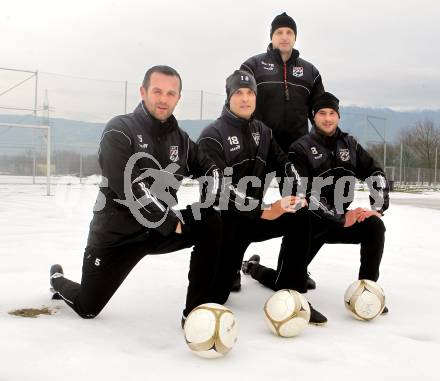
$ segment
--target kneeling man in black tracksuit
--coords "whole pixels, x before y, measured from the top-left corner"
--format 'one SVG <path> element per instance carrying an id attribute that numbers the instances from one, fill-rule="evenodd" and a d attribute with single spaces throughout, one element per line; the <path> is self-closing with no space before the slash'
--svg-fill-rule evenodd
<path id="1" fill-rule="evenodd" d="M 172 113 L 180 98 L 182 84 L 180 76 L 173 68 L 166 66 L 155 66 L 147 71 L 140 89 L 142 100 L 133 113 L 114 117 L 104 129 L 99 147 L 99 161 L 103 178 L 95 207 L 83 260 L 81 284 L 76 283 L 66 278 L 60 265 L 52 265 L 50 281 L 56 296 L 63 299 L 74 311 L 84 318 L 93 318 L 98 315 L 137 263 L 147 254 L 163 254 L 193 246 L 188 277 L 189 281 L 185 315 L 199 304 L 211 301 L 210 288 L 214 275 L 222 236 L 222 225 L 220 214 L 212 208 L 203 208 L 195 204 L 180 212 L 171 208 L 177 204 L 177 191 L 184 177 L 200 177 L 214 179 L 221 174 L 212 162 L 198 153 L 197 146 L 179 126 Z M 195 207 L 199 212 L 193 214 Z M 214 185 L 211 189 L 215 193 Z"/>
<path id="2" fill-rule="evenodd" d="M 311 214 L 312 236 L 308 263 L 311 262 L 316 254 L 325 243 L 333 243 L 360 244 L 360 266 L 358 278 L 377 281 L 379 277 L 379 269 L 384 247 L 385 227 L 381 218 L 389 203 L 389 187 L 384 171 L 353 137 L 339 129 L 339 100 L 331 93 L 324 93 L 316 98 L 313 105 L 314 124 L 310 133 L 291 144 L 288 156 L 307 182 L 307 197 Z M 365 180 L 369 187 L 371 209 L 359 208 L 348 210 L 354 196 L 355 179 Z M 251 258 L 243 263 L 243 270 L 264 284 L 264 277 L 276 271 L 259 264 L 259 257 Z"/>
<path id="3" fill-rule="evenodd" d="M 223 173 L 223 188 L 220 206 L 223 223 L 223 244 L 215 282 L 215 301 L 222 304 L 228 299 L 237 269 L 241 264 L 245 252 L 250 243 L 278 237 L 284 237 L 277 270 L 262 277 L 261 281 L 273 290 L 287 288 L 296 290 L 302 293 L 306 292 L 307 262 L 309 251 L 310 216 L 306 209 L 301 209 L 305 204 L 304 198 L 293 196 L 300 179 L 295 167 L 289 161 L 273 137 L 272 131 L 260 121 L 253 118 L 256 105 L 257 86 L 254 78 L 248 72 L 237 70 L 226 80 L 227 101 L 221 116 L 203 131 L 198 141 L 199 151 L 209 156 Z M 270 172 L 275 172 L 286 180 L 285 190 L 291 185 L 289 194 L 270 205 L 263 205 L 263 197 L 271 178 Z M 312 308 L 311 323 L 325 323 L 325 317 Z"/>

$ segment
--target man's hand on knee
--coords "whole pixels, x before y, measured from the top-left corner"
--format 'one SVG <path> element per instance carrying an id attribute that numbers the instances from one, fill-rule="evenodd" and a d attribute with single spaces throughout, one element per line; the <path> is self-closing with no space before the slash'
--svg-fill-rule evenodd
<path id="1" fill-rule="evenodd" d="M 358 222 L 362 222 L 366 219 L 372 216 L 377 216 L 375 217 L 381 218 L 382 216 L 379 212 L 372 210 L 363 209 L 365 210 L 361 213 L 360 214 L 357 220 Z"/>
<path id="2" fill-rule="evenodd" d="M 271 205 L 269 209 L 265 209 L 260 217 L 268 220 L 272 220 L 276 219 L 285 213 L 294 213 L 298 210 L 306 206 L 307 206 L 307 202 L 305 198 L 300 197 L 296 196 L 286 196 L 275 202 Z"/>
<path id="3" fill-rule="evenodd" d="M 353 210 L 348 210 L 345 214 L 345 220 L 344 227 L 349 227 L 353 225 L 357 222 L 358 222 L 358 218 L 360 218 L 361 214 L 366 210 L 362 208 L 357 208 Z"/>

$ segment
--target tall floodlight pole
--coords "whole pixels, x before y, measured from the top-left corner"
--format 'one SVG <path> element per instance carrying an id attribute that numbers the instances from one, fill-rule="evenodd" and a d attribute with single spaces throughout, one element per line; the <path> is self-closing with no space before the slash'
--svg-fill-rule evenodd
<path id="1" fill-rule="evenodd" d="M 51 167 L 50 169 L 51 163 L 51 141 L 50 120 L 50 113 L 48 92 L 46 88 L 43 104 L 43 115 L 42 122 L 43 120 L 43 125 L 47 126 L 46 135 L 47 133 L 46 142 L 47 145 L 46 150 L 46 160 L 47 190 L 47 195 L 50 196 L 50 187 Z"/>
<path id="2" fill-rule="evenodd" d="M 384 169 L 385 171 L 386 163 L 386 123 L 387 119 L 383 117 L 379 117 L 367 115 L 366 118 L 367 121 L 370 126 L 375 130 L 378 135 L 382 140 L 384 144 Z M 375 119 L 382 120 L 385 122 L 384 125 L 384 133 L 382 137 L 382 135 L 374 125 L 371 121 L 370 119 Z"/>
<path id="3" fill-rule="evenodd" d="M 400 152 L 400 165 L 399 180 L 400 186 L 402 183 L 402 174 L 403 158 L 403 143 L 401 143 Z"/>
<path id="4" fill-rule="evenodd" d="M 79 165 L 80 163 L 79 174 L 79 178 L 80 184 L 82 183 L 83 171 L 83 160 L 82 153 L 80 150 L 80 157 L 79 155 L 80 160 Z"/>
<path id="5" fill-rule="evenodd" d="M 38 106 L 38 70 L 36 70 L 35 73 L 35 87 L 34 104 L 34 114 L 35 118 L 37 116 Z"/>
<path id="6" fill-rule="evenodd" d="M 436 147 L 435 154 L 435 162 L 434 179 L 434 183 L 436 187 L 437 184 L 437 171 L 438 155 L 437 157 L 438 153 L 438 147 Z"/>
<path id="7" fill-rule="evenodd" d="M 35 184 L 36 182 L 36 160 L 35 143 L 34 146 L 32 148 L 33 157 L 32 170 L 32 176 L 33 178 L 32 183 Z M 32 131 L 32 133 L 33 143 L 35 140 L 35 131 Z"/>
<path id="8" fill-rule="evenodd" d="M 38 107 L 38 70 L 36 70 L 35 73 L 35 82 L 34 103 L 34 108 L 33 115 L 34 113 L 35 122 L 36 122 Z M 33 148 L 33 184 L 37 183 L 36 182 L 36 157 L 35 146 Z M 35 130 L 33 130 L 33 140 L 34 146 L 35 144 Z"/>
<path id="9" fill-rule="evenodd" d="M 384 171 L 386 171 L 387 153 L 386 135 L 386 127 L 387 121 L 388 120 L 384 119 Z M 394 181 L 394 178 L 393 179 Z"/>
<path id="10" fill-rule="evenodd" d="M 47 131 L 46 129 L 47 135 L 47 140 L 46 145 L 47 143 L 47 148 L 46 153 L 47 151 L 46 160 L 46 165 L 47 185 L 47 196 L 50 196 L 51 180 L 51 133 L 50 126 L 47 126 Z"/>

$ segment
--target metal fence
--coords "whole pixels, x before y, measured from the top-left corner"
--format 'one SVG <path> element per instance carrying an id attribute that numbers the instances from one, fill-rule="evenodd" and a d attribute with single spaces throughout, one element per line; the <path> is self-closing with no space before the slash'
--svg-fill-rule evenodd
<path id="1" fill-rule="evenodd" d="M 86 78 L 47 72 L 0 68 L 0 114 L 2 111 L 25 116 L 29 113 L 42 116 L 45 110 L 45 106 L 49 106 L 51 117 L 102 123 L 106 122 L 115 115 L 124 114 L 131 111 L 139 103 L 140 95 L 139 91 L 141 80 L 137 83 L 129 81 Z M 189 89 L 184 87 L 179 104 L 175 111 L 175 115 L 179 120 L 186 119 L 196 120 L 217 118 L 225 101 L 225 94 L 220 94 L 203 90 Z"/>
<path id="2" fill-rule="evenodd" d="M 105 123 L 115 115 L 130 112 L 139 102 L 139 83 L 122 80 L 107 80 L 78 77 L 61 74 L 0 68 L 0 122 L 27 123 L 42 123 L 57 127 L 52 130 L 52 152 L 51 171 L 53 176 L 73 175 L 82 178 L 99 173 L 97 162 L 97 152 L 100 135 Z M 377 145 L 374 154 L 377 161 L 386 167 L 388 177 L 398 185 L 439 185 L 440 177 L 437 167 L 425 168 L 417 162 L 415 155 L 408 146 L 401 155 L 392 154 L 387 141 L 387 119 L 365 114 L 362 124 L 361 134 L 357 137 L 367 148 L 371 145 Z M 0 127 L 0 176 L 0 182 L 7 181 L 8 176 L 27 176 L 30 182 L 38 182 L 39 176 L 45 174 L 45 139 L 40 131 L 18 131 L 18 129 Z M 174 114 L 180 120 L 212 120 L 219 116 L 225 100 L 225 95 L 201 90 L 193 90 L 184 88 L 181 100 Z M 349 113 L 343 113 L 342 125 L 353 126 Z"/>

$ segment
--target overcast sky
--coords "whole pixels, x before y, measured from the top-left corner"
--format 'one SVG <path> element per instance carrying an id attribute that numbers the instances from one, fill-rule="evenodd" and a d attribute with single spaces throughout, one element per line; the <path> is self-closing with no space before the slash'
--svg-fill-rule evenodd
<path id="1" fill-rule="evenodd" d="M 321 72 L 326 89 L 336 94 L 344 105 L 387 107 L 398 109 L 440 109 L 440 0 L 367 1 L 345 0 L 282 1 L 212 0 L 181 1 L 177 0 L 147 1 L 128 0 L 124 1 L 94 0 L 59 1 L 40 0 L 36 1 L 2 0 L 0 12 L 0 67 L 19 68 L 94 78 L 111 79 L 139 83 L 146 69 L 154 64 L 170 64 L 182 74 L 184 89 L 203 89 L 210 92 L 223 94 L 225 78 L 248 57 L 263 52 L 269 42 L 270 24 L 275 15 L 285 11 L 296 20 L 298 31 L 296 47 L 303 58 L 313 63 Z M 100 97 L 107 97 L 104 90 Z"/>

